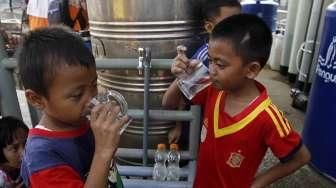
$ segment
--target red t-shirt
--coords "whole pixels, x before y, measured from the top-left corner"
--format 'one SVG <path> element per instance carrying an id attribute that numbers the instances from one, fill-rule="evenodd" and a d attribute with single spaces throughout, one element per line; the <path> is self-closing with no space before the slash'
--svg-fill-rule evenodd
<path id="1" fill-rule="evenodd" d="M 242 111 L 236 115 L 232 117 L 224 111 L 225 101 L 225 92 L 218 90 L 211 85 L 199 93 L 191 100 L 195 104 L 201 105 L 204 111 L 200 147 L 197 162 L 197 170 L 194 184 L 194 188 L 200 188 L 209 187 L 214 188 L 218 187 L 223 188 L 247 188 L 251 186 L 256 172 L 263 158 L 268 146 L 276 156 L 283 162 L 291 158 L 301 146 L 301 141 L 300 137 L 292 128 L 289 122 L 271 101 L 268 96 L 265 87 L 256 81 L 257 86 L 261 94 Z"/>

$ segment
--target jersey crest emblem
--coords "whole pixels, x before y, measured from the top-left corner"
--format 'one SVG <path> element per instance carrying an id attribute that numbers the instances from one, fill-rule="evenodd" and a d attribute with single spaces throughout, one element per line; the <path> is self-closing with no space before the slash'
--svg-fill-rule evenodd
<path id="1" fill-rule="evenodd" d="M 241 165 L 245 157 L 240 153 L 240 151 L 236 152 L 231 152 L 230 156 L 228 160 L 226 162 L 230 167 L 235 168 L 239 168 Z"/>

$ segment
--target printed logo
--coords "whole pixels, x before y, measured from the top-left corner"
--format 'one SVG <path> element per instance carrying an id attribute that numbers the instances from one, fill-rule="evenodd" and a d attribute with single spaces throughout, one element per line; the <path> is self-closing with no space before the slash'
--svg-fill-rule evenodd
<path id="1" fill-rule="evenodd" d="M 318 58 L 318 64 L 316 70 L 316 74 L 322 78 L 323 78 L 325 83 L 329 83 L 330 82 L 336 84 L 336 60 L 336 37 L 335 35 L 329 45 L 325 58 L 324 58 L 321 53 Z"/>
<path id="2" fill-rule="evenodd" d="M 235 168 L 239 168 L 241 165 L 245 157 L 242 155 L 240 150 L 237 152 L 231 152 L 229 159 L 226 161 L 226 165 L 227 163 L 230 167 Z"/>

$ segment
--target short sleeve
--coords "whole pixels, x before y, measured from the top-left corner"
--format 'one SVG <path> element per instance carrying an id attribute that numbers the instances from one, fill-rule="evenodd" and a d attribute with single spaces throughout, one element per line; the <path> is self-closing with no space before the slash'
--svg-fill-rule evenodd
<path id="1" fill-rule="evenodd" d="M 278 157 L 281 162 L 285 162 L 291 159 L 294 154 L 299 150 L 302 144 L 300 135 L 295 131 L 289 122 L 284 116 L 282 112 L 273 104 L 272 104 L 265 110 L 267 114 L 265 122 L 266 122 L 265 127 L 266 132 L 265 133 L 265 141 L 272 151 L 274 155 Z"/>
<path id="2" fill-rule="evenodd" d="M 30 187 L 35 188 L 46 187 L 51 188 L 55 187 L 56 188 L 80 188 L 84 187 L 84 183 L 81 179 L 78 173 L 77 173 L 70 167 L 66 165 L 62 165 L 58 166 L 46 169 L 33 173 L 31 177 L 30 178 Z"/>

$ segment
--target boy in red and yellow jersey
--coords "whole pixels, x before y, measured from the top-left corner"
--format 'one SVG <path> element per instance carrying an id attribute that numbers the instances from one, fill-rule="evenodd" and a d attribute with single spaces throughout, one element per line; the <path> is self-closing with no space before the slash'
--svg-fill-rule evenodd
<path id="1" fill-rule="evenodd" d="M 310 153 L 302 143 L 299 134 L 295 132 L 289 122 L 271 101 L 264 86 L 255 79 L 268 59 L 272 42 L 271 32 L 265 23 L 259 18 L 253 15 L 239 14 L 225 19 L 216 25 L 210 37 L 209 46 L 209 71 L 212 84 L 201 91 L 192 99 L 193 103 L 202 106 L 204 112 L 200 148 L 197 163 L 197 169 L 194 187 L 249 188 L 255 188 L 264 187 L 281 178 L 288 175 L 307 163 L 310 159 Z M 268 147 L 282 161 L 261 174 L 255 175 Z M 176 84 L 172 84 L 166 93 L 163 100 L 170 105 L 176 105 L 174 99 L 181 94 Z M 176 75 L 193 68 L 194 62 L 185 62 L 179 61 L 172 64 L 171 72 Z"/>

